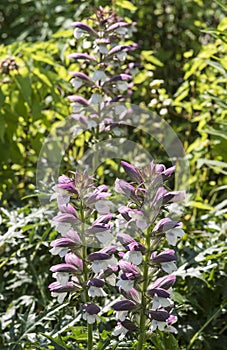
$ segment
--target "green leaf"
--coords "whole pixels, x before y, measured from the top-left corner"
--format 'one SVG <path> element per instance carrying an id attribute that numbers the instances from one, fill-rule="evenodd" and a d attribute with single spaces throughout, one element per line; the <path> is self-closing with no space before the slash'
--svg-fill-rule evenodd
<path id="1" fill-rule="evenodd" d="M 5 127 L 5 123 L 4 116 L 2 115 L 0 115 L 0 140 L 3 144 L 4 140 Z"/>
<path id="2" fill-rule="evenodd" d="M 211 210 L 215 209 L 211 206 L 200 202 L 192 201 L 188 203 L 187 206 L 196 208 L 204 210 Z"/>
<path id="3" fill-rule="evenodd" d="M 54 345 L 54 349 L 57 350 L 63 350 L 70 349 L 70 347 L 65 343 L 61 337 L 62 336 L 59 336 L 55 338 L 51 337 L 51 336 L 44 333 L 41 333 L 43 336 L 50 340 L 52 345 Z"/>
<path id="4" fill-rule="evenodd" d="M 44 72 L 41 71 L 43 70 L 36 68 L 35 67 L 33 71 L 34 75 L 35 75 L 46 85 L 49 87 L 52 87 L 52 83 Z"/>
<path id="5" fill-rule="evenodd" d="M 220 0 L 214 0 L 216 3 L 226 11 L 227 11 L 227 6 Z"/>
<path id="6" fill-rule="evenodd" d="M 134 11 L 133 12 L 137 10 L 137 7 L 130 2 L 131 1 L 125 0 L 116 0 L 116 4 L 118 7 L 126 9 L 130 11 Z"/>
<path id="7" fill-rule="evenodd" d="M 141 53 L 141 54 L 145 61 L 153 63 L 156 66 L 163 67 L 163 63 L 157 58 L 153 55 L 153 51 L 151 50 L 143 50 Z"/>
<path id="8" fill-rule="evenodd" d="M 0 87 L 0 109 L 3 105 L 5 100 L 5 96 L 2 91 Z"/>
<path id="9" fill-rule="evenodd" d="M 227 140 L 227 133 L 224 131 L 218 130 L 210 127 L 209 129 L 205 129 L 201 130 L 201 132 L 205 132 L 205 133 L 221 137 Z"/>
<path id="10" fill-rule="evenodd" d="M 227 78 L 227 73 L 223 66 L 219 63 L 215 61 L 211 60 L 204 60 L 204 62 L 205 62 L 212 67 L 216 69 L 226 78 Z"/>
<path id="11" fill-rule="evenodd" d="M 227 168 L 227 163 L 215 160 L 202 159 L 198 159 L 197 162 L 197 167 L 200 168 L 204 165 L 205 165 L 214 169 L 218 173 L 222 173 L 226 175 L 227 175 L 227 171 L 224 171 L 223 168 Z"/>
<path id="12" fill-rule="evenodd" d="M 30 107 L 31 105 L 31 99 L 32 87 L 31 79 L 29 75 L 24 75 L 24 76 L 17 74 L 19 75 L 15 75 L 14 79 L 15 79 L 17 85 L 24 99 L 28 104 Z"/>

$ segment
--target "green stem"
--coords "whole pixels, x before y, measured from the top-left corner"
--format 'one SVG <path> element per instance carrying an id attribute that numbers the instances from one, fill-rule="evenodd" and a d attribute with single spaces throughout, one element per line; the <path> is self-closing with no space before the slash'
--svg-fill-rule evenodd
<path id="1" fill-rule="evenodd" d="M 89 324 L 89 322 L 87 327 L 88 329 L 88 350 L 92 350 L 93 348 L 93 328 L 92 324 Z"/>
<path id="2" fill-rule="evenodd" d="M 195 333 L 191 340 L 187 349 L 188 350 L 192 348 L 192 346 L 202 332 L 209 324 L 214 318 L 218 316 L 218 315 L 221 311 L 225 305 L 226 304 L 222 305 L 216 310 L 216 311 L 207 321 L 199 330 L 199 331 Z"/>
<path id="3" fill-rule="evenodd" d="M 84 245 L 82 248 L 83 269 L 84 282 L 86 283 L 88 279 L 89 273 L 87 266 L 87 247 Z M 87 350 L 92 350 L 93 348 L 93 328 L 92 324 L 87 323 L 87 329 L 88 333 L 87 340 Z M 81 221 L 84 223 L 85 221 L 85 219 L 83 207 L 81 202 L 80 214 L 81 212 Z M 85 297 L 85 301 L 86 303 L 90 301 L 89 300 L 88 290 L 89 289 L 85 288 L 84 293 Z M 82 235 L 84 238 L 84 224 L 82 226 Z"/>
<path id="4" fill-rule="evenodd" d="M 137 350 L 142 350 L 146 339 L 145 340 L 146 334 L 145 327 L 146 319 L 147 299 L 146 295 L 148 286 L 149 284 L 149 270 L 150 250 L 150 239 L 149 230 L 146 235 L 146 247 L 147 249 L 144 261 L 143 277 L 142 294 L 141 301 L 140 322 L 139 329 L 140 327 L 140 333 L 137 345 Z"/>

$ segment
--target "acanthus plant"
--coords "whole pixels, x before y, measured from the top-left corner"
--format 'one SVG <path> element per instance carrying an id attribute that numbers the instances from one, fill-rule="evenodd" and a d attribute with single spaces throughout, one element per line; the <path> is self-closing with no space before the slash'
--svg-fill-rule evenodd
<path id="1" fill-rule="evenodd" d="M 50 268 L 57 281 L 50 284 L 50 291 L 61 303 L 67 295 L 81 306 L 81 322 L 87 322 L 88 335 L 87 342 L 87 350 L 95 349 L 93 333 L 99 331 L 97 326 L 103 314 L 111 324 L 115 321 L 112 337 L 120 341 L 127 335 L 135 335 L 133 342 L 137 340 L 137 350 L 144 349 L 147 335 L 157 330 L 173 332 L 177 332 L 173 325 L 177 319 L 174 313 L 174 304 L 171 298 L 172 288 L 175 282 L 176 258 L 174 250 L 170 248 L 160 249 L 166 241 L 172 246 L 176 245 L 178 238 L 184 235 L 181 223 L 164 216 L 168 209 L 169 204 L 184 199 L 184 192 L 169 192 L 164 184 L 176 170 L 174 166 L 166 169 L 164 165 L 151 163 L 144 167 L 138 168 L 123 160 L 121 164 L 130 182 L 117 178 L 113 190 L 104 184 L 96 185 L 95 179 L 86 172 L 73 171 L 71 177 L 61 175 L 51 200 L 57 199 L 59 212 L 53 219 L 53 224 L 61 236 L 51 243 L 51 253 L 60 255 L 62 262 Z M 86 87 L 86 93 L 91 94 L 89 100 L 76 94 L 69 97 L 73 104 L 73 118 L 79 123 L 86 123 L 97 139 L 104 130 L 109 133 L 116 126 L 111 118 L 105 119 L 102 114 L 106 104 L 112 104 L 115 109 L 114 101 L 122 100 L 130 88 L 128 81 L 132 76 L 128 74 L 120 73 L 115 76 L 109 76 L 114 68 L 119 70 L 128 52 L 136 48 L 136 44 L 118 45 L 121 36 L 128 37 L 131 25 L 100 8 L 97 12 L 93 27 L 79 22 L 73 23 L 75 30 L 74 34 L 77 40 L 84 35 L 93 43 L 94 51 L 91 55 L 87 53 L 70 54 L 70 58 L 92 63 L 92 77 L 82 72 L 73 73 L 72 85 L 76 88 Z M 123 109 L 118 113 L 125 113 Z M 132 63 L 129 68 L 135 67 Z"/>

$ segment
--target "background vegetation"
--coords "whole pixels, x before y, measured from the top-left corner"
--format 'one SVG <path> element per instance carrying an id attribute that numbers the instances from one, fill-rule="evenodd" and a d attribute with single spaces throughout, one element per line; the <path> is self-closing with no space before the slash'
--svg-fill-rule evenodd
<path id="1" fill-rule="evenodd" d="M 173 1 L 133 0 L 114 0 L 111 5 L 120 16 L 129 18 L 137 23 L 133 39 L 140 44 L 134 57 L 142 65 L 134 80 L 133 103 L 144 106 L 160 114 L 172 127 L 182 141 L 190 164 L 190 200 L 182 216 L 187 236 L 178 245 L 178 279 L 174 296 L 179 317 L 177 343 L 165 335 L 157 334 L 147 349 L 207 349 L 226 350 L 226 299 L 227 295 L 226 260 L 227 201 L 225 194 L 227 187 L 227 133 L 227 20 L 225 7 L 220 1 L 202 0 Z M 56 126 L 69 115 L 69 106 L 65 97 L 72 92 L 69 75 L 70 65 L 66 55 L 76 50 L 70 23 L 90 16 L 98 6 L 110 5 L 110 1 L 72 1 L 44 0 L 40 1 L 26 0 L 2 0 L 0 6 L 0 62 L 0 109 L 0 225 L 1 230 L 0 253 L 1 278 L 0 293 L 0 316 L 1 322 L 0 349 L 76 349 L 71 344 L 83 349 L 86 332 L 84 327 L 73 327 L 77 320 L 67 303 L 60 305 L 53 301 L 47 287 L 51 280 L 49 268 L 54 262 L 49 252 L 49 242 L 56 234 L 48 222 L 47 213 L 43 213 L 35 194 L 35 174 L 37 161 L 42 144 L 52 127 Z M 125 342 L 118 349 L 131 349 L 132 345 Z M 103 334 L 103 340 L 108 333 L 107 329 Z"/>

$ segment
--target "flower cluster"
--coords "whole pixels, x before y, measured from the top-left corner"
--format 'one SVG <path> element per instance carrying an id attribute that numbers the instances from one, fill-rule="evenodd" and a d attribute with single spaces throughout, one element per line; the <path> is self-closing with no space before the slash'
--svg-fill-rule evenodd
<path id="1" fill-rule="evenodd" d="M 74 88 L 85 96 L 85 98 L 78 94 L 67 97 L 72 103 L 72 118 L 77 121 L 77 126 L 81 125 L 84 128 L 94 128 L 98 127 L 99 131 L 107 131 L 116 126 L 113 122 L 113 117 L 105 116 L 102 112 L 111 104 L 114 108 L 114 112 L 118 116 L 125 113 L 127 109 L 121 101 L 125 101 L 130 96 L 132 89 L 132 76 L 138 72 L 135 64 L 126 60 L 128 54 L 137 48 L 137 44 L 131 42 L 129 39 L 134 28 L 134 23 L 129 23 L 124 21 L 113 13 L 106 11 L 100 7 L 95 16 L 91 21 L 93 26 L 80 22 L 76 22 L 72 23 L 74 30 L 74 36 L 78 42 L 83 38 L 83 52 L 70 53 L 69 58 L 74 62 L 80 62 L 84 72 L 71 72 L 72 77 L 71 82 Z M 84 47 L 88 47 L 89 52 L 86 53 Z M 115 106 L 112 102 L 120 102 Z"/>
<path id="2" fill-rule="evenodd" d="M 74 179 L 62 175 L 59 179 L 59 183 L 55 187 L 55 193 L 51 198 L 57 198 L 59 208 L 59 212 L 53 219 L 53 224 L 62 236 L 51 243 L 53 254 L 58 254 L 64 259 L 64 263 L 57 264 L 50 269 L 57 281 L 48 286 L 55 297 L 56 295 L 61 303 L 68 292 L 77 295 L 81 294 L 81 300 L 85 300 L 82 310 L 83 314 L 83 319 L 92 324 L 97 320 L 101 307 L 91 300 L 103 297 L 108 297 L 110 286 L 116 288 L 117 301 L 113 306 L 118 321 L 114 334 L 122 337 L 129 331 L 135 331 L 144 325 L 138 323 L 138 313 L 141 320 L 149 320 L 151 332 L 157 329 L 176 332 L 172 324 L 176 321 L 176 317 L 173 313 L 173 303 L 171 299 L 171 289 L 175 281 L 176 257 L 174 250 L 169 248 L 159 251 L 160 243 L 165 239 L 173 246 L 184 233 L 181 227 L 181 223 L 168 218 L 156 219 L 163 207 L 167 208 L 169 203 L 183 198 L 184 194 L 180 192 L 167 192 L 159 179 L 166 181 L 174 171 L 174 167 L 167 169 L 162 165 L 156 165 L 152 163 L 144 169 L 139 169 L 126 162 L 121 163 L 132 182 L 116 179 L 115 189 L 127 202 L 119 206 L 116 212 L 111 213 L 112 206 L 108 205 L 110 201 L 108 197 L 112 194 L 105 185 L 95 187 L 93 179 L 85 174 L 74 173 Z M 88 254 L 87 245 L 94 247 L 98 244 L 103 247 Z M 99 213 L 100 207 L 104 207 L 108 211 Z M 152 189 L 156 187 L 156 194 Z M 149 215 L 154 211 L 156 215 Z"/>
<path id="3" fill-rule="evenodd" d="M 166 190 L 165 182 L 175 173 L 175 167 L 166 168 L 163 164 L 151 163 L 144 167 L 138 168 L 123 160 L 121 164 L 129 181 L 116 178 L 113 194 L 106 185 L 95 186 L 95 180 L 85 172 L 72 172 L 72 176 L 60 176 L 51 199 L 57 201 L 59 212 L 53 219 L 53 224 L 60 236 L 51 243 L 51 252 L 64 260 L 50 269 L 56 281 L 50 284 L 50 291 L 62 303 L 67 294 L 81 302 L 81 318 L 88 323 L 88 339 L 92 339 L 90 326 L 98 322 L 100 315 L 107 312 L 107 306 L 103 309 L 103 298 L 110 300 L 116 298 L 111 304 L 112 313 L 108 313 L 117 320 L 113 335 L 123 339 L 127 333 L 141 330 L 138 342 L 138 349 L 142 349 L 145 332 L 149 329 L 151 333 L 157 329 L 164 331 L 176 332 L 174 324 L 178 318 L 174 315 L 174 304 L 171 299 L 172 287 L 175 281 L 176 262 L 177 258 L 172 247 L 176 245 L 178 238 L 184 235 L 181 222 L 163 216 L 168 210 L 168 205 L 184 199 L 184 192 Z M 97 12 L 93 27 L 86 23 L 74 22 L 74 36 L 78 41 L 82 36 L 84 46 L 89 48 L 89 52 L 81 52 L 70 54 L 71 59 L 84 62 L 84 72 L 73 72 L 72 84 L 74 88 L 83 92 L 86 98 L 76 95 L 68 96 L 73 105 L 73 118 L 79 127 L 85 125 L 98 138 L 103 130 L 111 137 L 110 131 L 118 125 L 109 113 L 107 119 L 103 111 L 106 106 L 110 106 L 119 117 L 128 111 L 124 104 L 115 106 L 114 101 L 120 101 L 130 95 L 131 80 L 135 67 L 134 63 L 124 64 L 127 54 L 136 49 L 136 45 L 130 42 L 122 44 L 121 39 L 128 40 L 134 24 L 126 22 L 100 8 Z M 172 246 L 161 249 L 167 243 Z M 88 349 L 93 349 L 90 341 Z M 126 73 L 119 72 L 123 68 Z"/>

